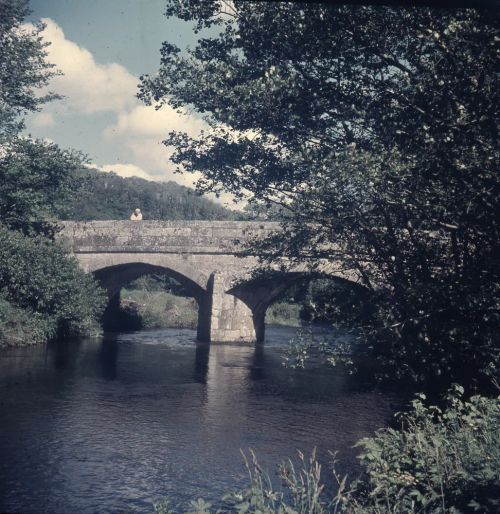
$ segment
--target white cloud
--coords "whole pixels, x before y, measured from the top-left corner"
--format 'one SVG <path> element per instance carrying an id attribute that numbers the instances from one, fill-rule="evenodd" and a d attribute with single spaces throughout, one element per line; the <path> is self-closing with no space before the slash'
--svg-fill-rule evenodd
<path id="1" fill-rule="evenodd" d="M 116 140 L 122 142 L 132 154 L 134 162 L 138 163 L 143 168 L 148 170 L 148 174 L 151 180 L 174 181 L 188 187 L 194 187 L 196 182 L 201 176 L 200 172 L 179 174 L 175 172 L 176 165 L 169 160 L 174 149 L 165 146 L 162 142 L 172 130 L 184 132 L 193 137 L 198 136 L 202 130 L 209 128 L 202 120 L 175 110 L 166 104 L 159 111 L 150 106 L 137 106 L 128 112 L 120 114 L 116 123 L 106 128 L 104 135 L 110 141 Z M 245 201 L 235 205 L 233 201 L 233 195 L 225 193 L 218 198 L 213 194 L 208 194 L 207 197 L 232 209 L 243 209 L 246 203 Z M 253 132 L 239 135 L 247 137 L 254 136 Z"/>
<path id="2" fill-rule="evenodd" d="M 174 165 L 168 160 L 172 152 L 160 142 L 172 130 L 183 130 L 193 135 L 203 128 L 203 122 L 195 117 L 180 114 L 167 106 L 158 111 L 152 107 L 142 105 L 135 96 L 139 80 L 118 63 L 101 64 L 96 62 L 91 52 L 66 38 L 63 29 L 49 18 L 43 18 L 46 27 L 42 34 L 45 41 L 49 43 L 47 60 L 55 65 L 63 74 L 53 78 L 49 89 L 65 96 L 64 100 L 46 105 L 43 112 L 34 117 L 31 123 L 34 128 L 47 128 L 56 124 L 57 119 L 66 113 L 90 116 L 100 112 L 110 112 L 116 114 L 116 121 L 104 129 L 103 133 L 109 145 L 117 149 L 116 154 L 126 153 L 127 164 L 106 164 L 100 168 L 108 171 L 112 168 L 123 177 L 133 175 L 156 180 L 174 180 L 185 185 L 193 186 L 193 177 L 174 174 Z"/>
<path id="3" fill-rule="evenodd" d="M 98 113 L 112 113 L 117 119 L 102 131 L 106 142 L 118 157 L 114 164 L 95 163 L 94 166 L 106 172 L 113 171 L 124 177 L 135 176 L 151 180 L 172 180 L 185 186 L 192 187 L 201 174 L 175 174 L 175 165 L 169 159 L 173 151 L 161 143 L 168 136 L 169 132 L 175 130 L 187 133 L 191 136 L 197 136 L 206 126 L 203 121 L 185 112 L 178 112 L 167 105 L 158 110 L 153 107 L 142 105 L 136 97 L 137 87 L 139 80 L 120 64 L 114 63 L 101 64 L 97 62 L 90 51 L 67 39 L 62 28 L 50 18 L 43 18 L 46 27 L 42 34 L 45 41 L 51 43 L 47 48 L 47 60 L 63 73 L 53 78 L 48 89 L 66 97 L 61 101 L 57 101 L 46 105 L 43 112 L 33 117 L 30 125 L 40 132 L 57 124 L 67 114 L 92 117 Z M 231 195 L 223 195 L 219 202 L 228 203 Z M 81 144 L 79 140 L 73 145 L 78 148 Z"/>
<path id="4" fill-rule="evenodd" d="M 154 107 L 141 105 L 134 107 L 131 111 L 119 113 L 117 122 L 106 130 L 107 135 L 125 134 L 130 136 L 153 137 L 156 139 L 164 137 L 172 130 L 178 130 L 186 132 L 192 135 L 196 135 L 206 126 L 203 121 L 187 114 L 183 113 L 179 113 L 168 105 L 163 106 L 160 110 L 156 110 Z"/>
<path id="5" fill-rule="evenodd" d="M 159 111 L 150 106 L 137 106 L 126 112 L 120 113 L 116 122 L 105 129 L 104 136 L 113 144 L 118 141 L 128 149 L 133 157 L 133 161 L 145 169 L 157 180 L 173 180 L 184 185 L 193 186 L 196 177 L 192 174 L 174 174 L 175 166 L 169 159 L 172 154 L 172 149 L 165 146 L 162 141 L 170 131 L 177 130 L 186 132 L 193 136 L 197 135 L 205 126 L 204 122 L 192 116 L 180 113 L 166 105 Z"/>
<path id="6" fill-rule="evenodd" d="M 143 178 L 149 180 L 155 179 L 144 170 L 140 167 L 134 164 L 128 163 L 114 163 L 116 164 L 111 164 L 100 166 L 99 165 L 98 169 L 105 172 L 114 172 L 120 176 L 125 177 L 134 177 L 132 176 Z"/>
<path id="7" fill-rule="evenodd" d="M 42 34 L 44 41 L 51 43 L 47 48 L 48 61 L 54 64 L 63 74 L 52 79 L 50 89 L 67 97 L 64 106 L 69 110 L 89 114 L 100 112 L 121 112 L 139 103 L 135 96 L 138 80 L 122 66 L 116 63 L 100 64 L 96 62 L 91 52 L 66 38 L 62 28 L 49 18 L 43 18 L 46 27 Z"/>

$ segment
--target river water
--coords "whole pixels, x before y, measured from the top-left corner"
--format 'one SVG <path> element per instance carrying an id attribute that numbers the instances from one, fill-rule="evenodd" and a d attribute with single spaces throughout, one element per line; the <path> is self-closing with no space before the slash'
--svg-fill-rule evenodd
<path id="1" fill-rule="evenodd" d="M 294 370 L 282 367 L 282 353 L 295 329 L 284 327 L 268 327 L 265 345 L 251 346 L 196 345 L 194 331 L 181 328 L 108 335 L 103 338 L 3 350 L 0 355 L 0 512 L 45 513 L 84 513 L 151 512 L 153 502 L 168 495 L 178 505 L 200 496 L 215 501 L 227 492 L 246 485 L 246 474 L 240 451 L 252 448 L 259 457 L 260 464 L 273 474 L 277 464 L 300 449 L 308 454 L 317 446 L 319 458 L 327 464 L 329 450 L 338 451 L 341 472 L 356 473 L 354 442 L 387 423 L 400 404 L 399 398 L 375 391 L 361 380 L 324 367 L 305 370 Z M 326 465 L 323 474 L 330 478 Z"/>

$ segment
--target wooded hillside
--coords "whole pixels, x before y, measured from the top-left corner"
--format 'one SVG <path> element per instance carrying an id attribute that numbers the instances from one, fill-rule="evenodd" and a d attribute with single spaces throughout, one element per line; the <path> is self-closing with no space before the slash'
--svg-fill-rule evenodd
<path id="1" fill-rule="evenodd" d="M 133 209 L 140 208 L 143 213 L 145 219 L 175 220 L 180 219 L 215 220 L 228 220 L 242 218 L 239 213 L 226 208 L 206 198 L 199 196 L 194 190 L 171 181 L 167 182 L 155 182 L 136 177 L 124 178 L 114 173 L 106 173 L 93 169 L 82 168 L 77 174 L 81 182 L 79 194 L 73 195 L 64 209 L 58 216 L 63 219 L 89 220 L 128 219 Z"/>

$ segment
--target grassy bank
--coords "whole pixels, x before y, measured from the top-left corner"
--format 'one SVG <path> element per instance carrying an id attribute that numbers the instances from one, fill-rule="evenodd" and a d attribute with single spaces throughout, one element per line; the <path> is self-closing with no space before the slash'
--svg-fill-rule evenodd
<path id="1" fill-rule="evenodd" d="M 123 289 L 121 296 L 121 307 L 128 310 L 133 310 L 140 317 L 143 329 L 168 328 L 191 328 L 195 329 L 197 325 L 198 307 L 194 298 L 178 296 L 165 291 L 149 291 L 143 290 Z"/>
<path id="2" fill-rule="evenodd" d="M 150 291 L 143 289 L 124 289 L 121 294 L 121 308 L 138 316 L 141 320 L 142 328 L 146 329 L 165 328 L 196 328 L 198 316 L 198 305 L 194 298 L 175 295 L 166 291 Z M 301 322 L 299 314 L 301 306 L 284 302 L 271 305 L 266 314 L 266 323 L 290 326 L 300 326 Z"/>
<path id="3" fill-rule="evenodd" d="M 301 305 L 284 302 L 279 302 L 270 306 L 267 311 L 265 321 L 268 324 L 273 324 L 298 327 L 301 326 L 301 320 L 300 315 Z"/>

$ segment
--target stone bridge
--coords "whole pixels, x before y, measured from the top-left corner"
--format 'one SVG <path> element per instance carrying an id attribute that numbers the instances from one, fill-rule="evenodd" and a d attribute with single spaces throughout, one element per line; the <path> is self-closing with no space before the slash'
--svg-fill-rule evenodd
<path id="1" fill-rule="evenodd" d="M 244 252 L 245 246 L 253 237 L 264 237 L 279 229 L 279 224 L 271 222 L 199 221 L 92 221 L 88 222 L 64 222 L 58 237 L 63 244 L 76 258 L 85 271 L 93 274 L 106 290 L 111 301 L 117 301 L 122 287 L 142 275 L 154 272 L 164 272 L 181 282 L 197 301 L 199 307 L 197 337 L 200 341 L 219 342 L 251 342 L 264 340 L 264 320 L 267 307 L 283 293 L 305 271 L 297 269 L 287 274 L 279 273 L 264 280 L 252 279 L 252 272 L 260 267 L 258 258 Z M 330 275 L 357 283 L 357 276 L 352 273 L 341 272 L 338 266 Z"/>

